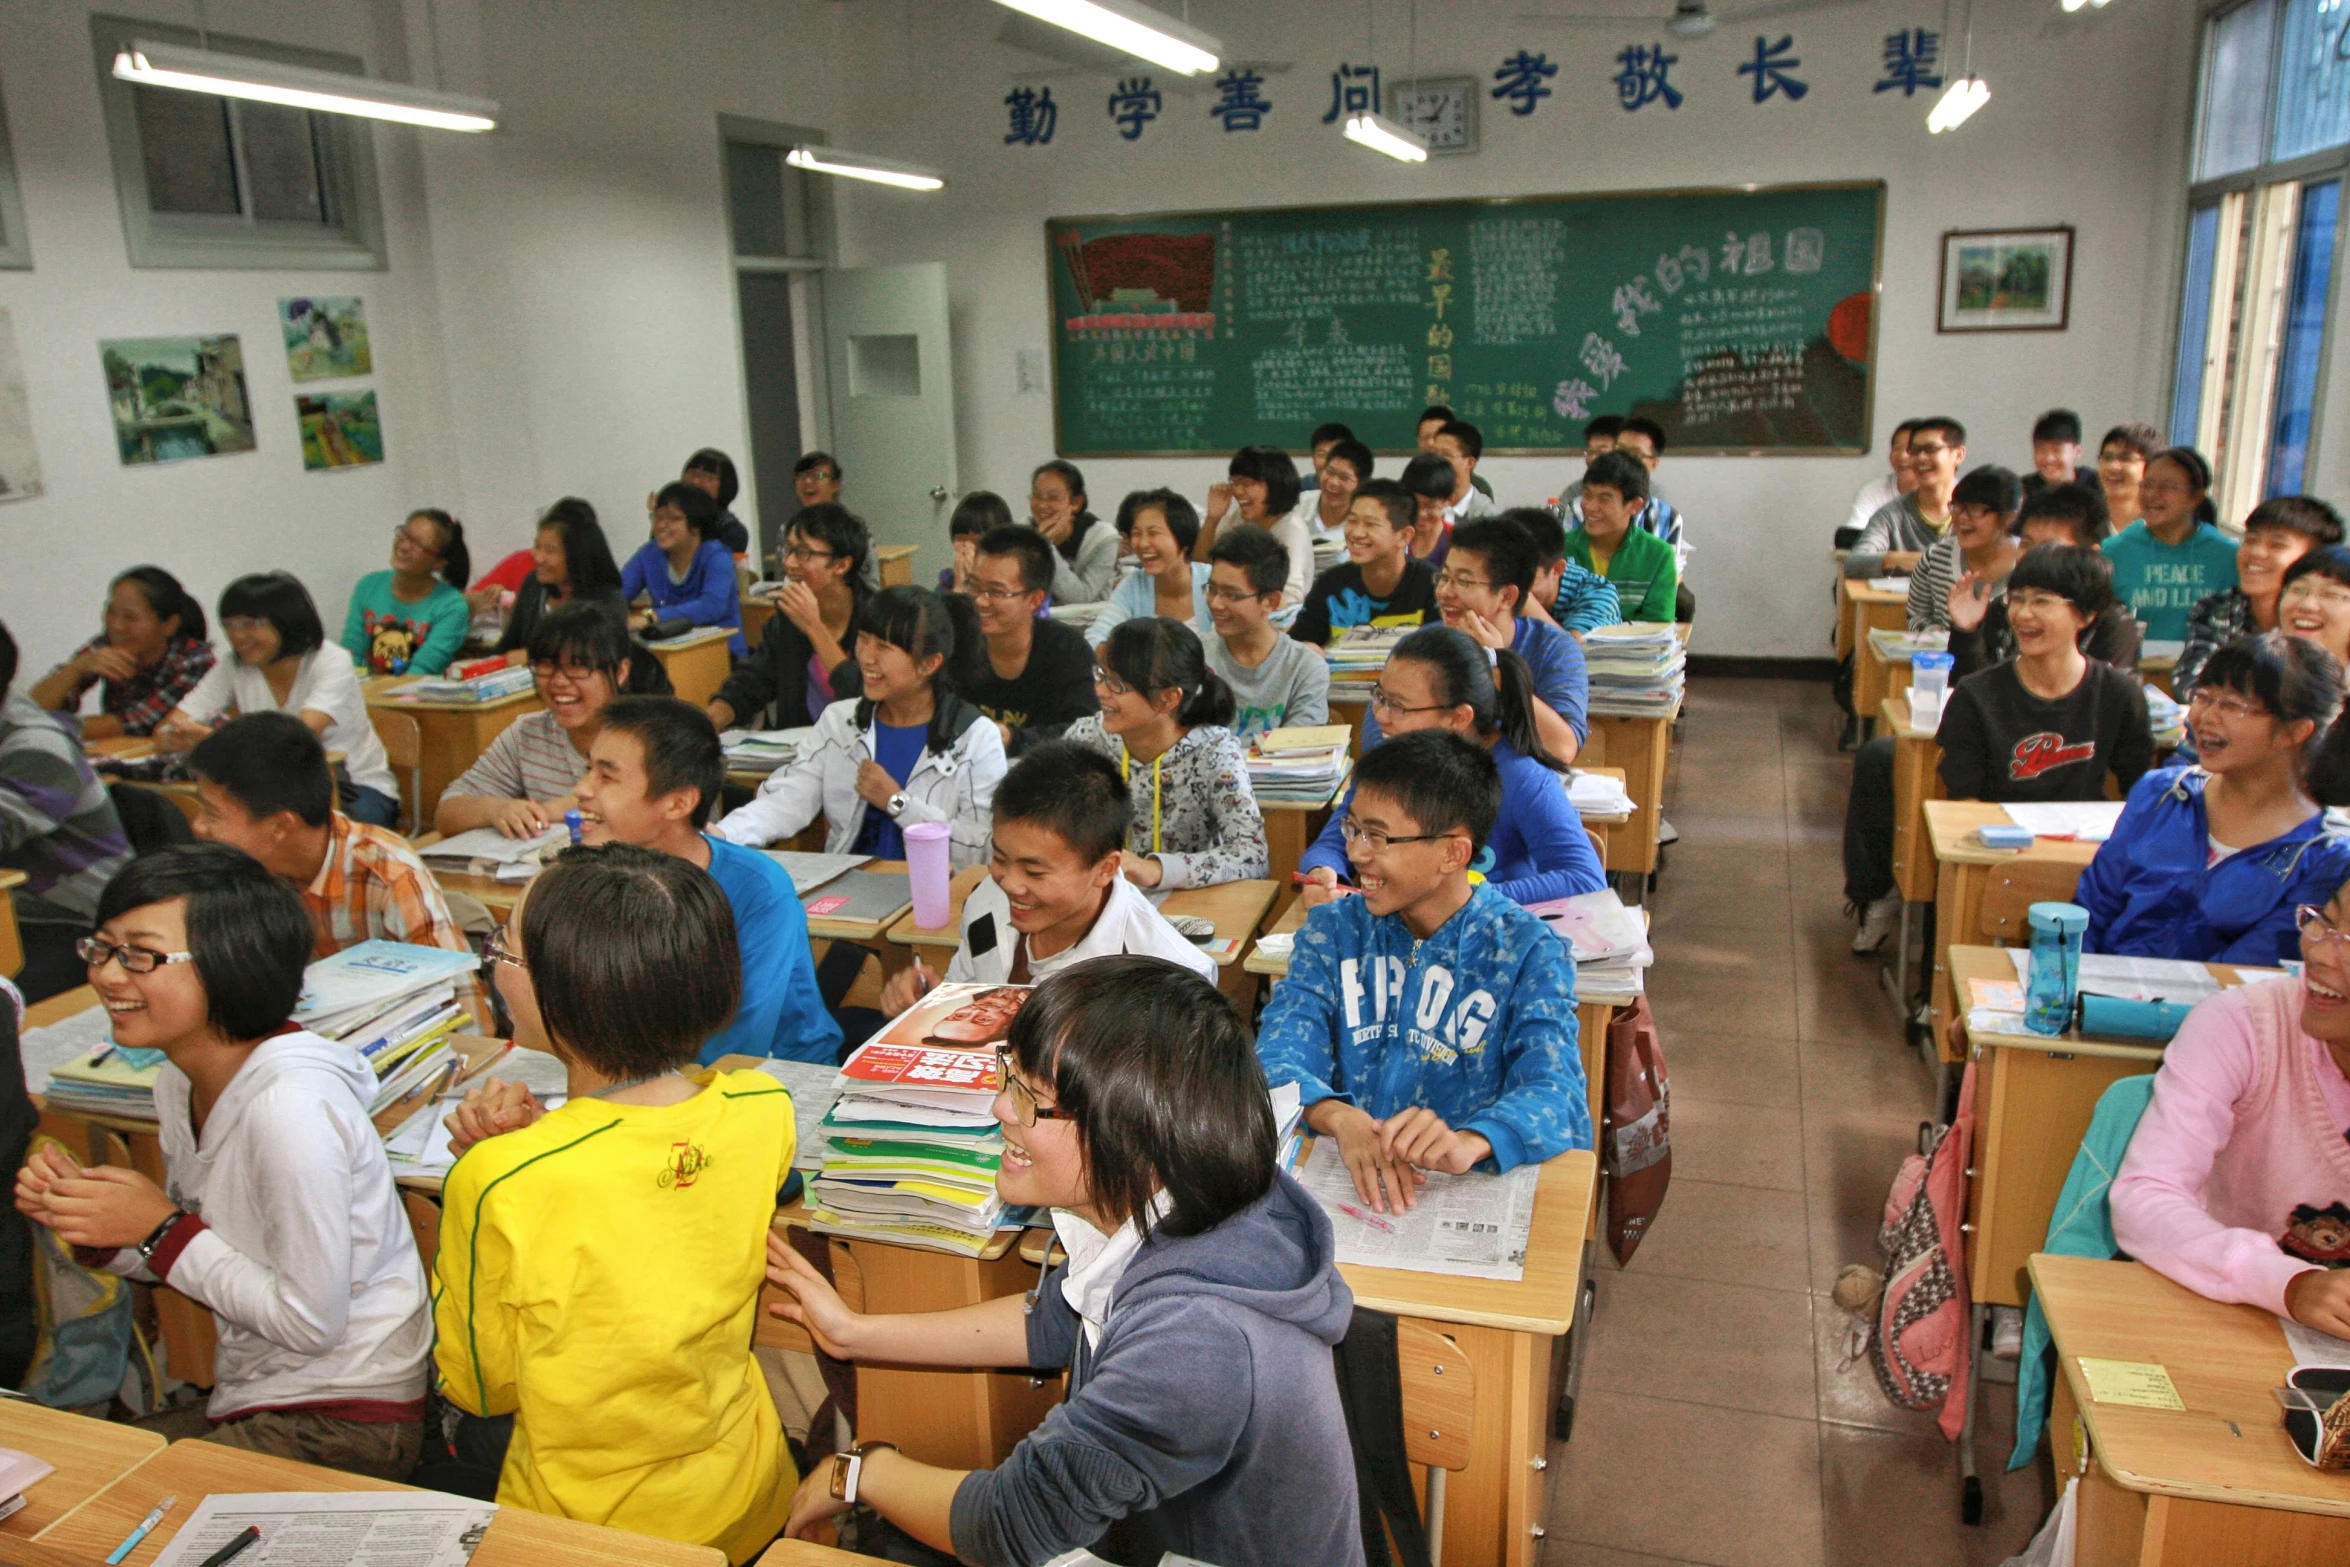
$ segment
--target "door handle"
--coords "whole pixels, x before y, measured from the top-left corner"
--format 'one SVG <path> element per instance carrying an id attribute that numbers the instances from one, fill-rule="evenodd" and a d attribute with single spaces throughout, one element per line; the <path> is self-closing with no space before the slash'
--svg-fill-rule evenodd
<path id="1" fill-rule="evenodd" d="M 942 485 L 933 485 L 929 492 L 931 498 L 936 502 L 944 502 L 949 499 L 949 490 Z"/>

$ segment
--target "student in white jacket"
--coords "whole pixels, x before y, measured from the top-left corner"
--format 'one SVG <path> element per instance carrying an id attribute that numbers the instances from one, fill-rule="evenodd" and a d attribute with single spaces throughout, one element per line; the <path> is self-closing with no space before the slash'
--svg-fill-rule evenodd
<path id="1" fill-rule="evenodd" d="M 903 827 L 945 821 L 951 830 L 950 859 L 956 869 L 982 862 L 988 855 L 990 803 L 1007 766 L 998 726 L 954 693 L 944 673 L 963 637 L 976 646 L 978 634 L 968 599 L 903 585 L 875 595 L 860 626 L 855 652 L 864 694 L 828 705 L 817 722 L 815 739 L 764 783 L 754 798 L 716 824 L 714 836 L 754 848 L 791 838 L 823 814 L 828 824 L 826 853 L 865 853 L 884 859 L 904 858 Z"/>
<path id="2" fill-rule="evenodd" d="M 377 1078 L 355 1048 L 290 1026 L 314 935 L 299 894 L 240 850 L 208 843 L 171 848 L 136 859 L 108 884 L 82 952 L 119 1046 L 163 1050 L 155 1093 L 167 1182 L 162 1187 L 120 1166 L 81 1168 L 52 1148 L 27 1163 L 16 1181 L 17 1208 L 74 1246 L 85 1264 L 173 1288 L 214 1312 L 219 1336 L 208 1440 L 391 1480 L 403 1479 L 419 1455 L 432 1327 L 422 1263 L 369 1110 Z"/>

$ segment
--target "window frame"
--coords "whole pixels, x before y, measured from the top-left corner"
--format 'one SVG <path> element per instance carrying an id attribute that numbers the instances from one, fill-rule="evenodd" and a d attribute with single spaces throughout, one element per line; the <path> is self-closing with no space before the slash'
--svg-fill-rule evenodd
<path id="1" fill-rule="evenodd" d="M 364 77 L 366 63 L 355 56 L 215 32 L 202 35 L 182 25 L 93 13 L 90 20 L 100 99 L 130 266 L 143 269 L 272 270 L 295 269 L 381 271 L 388 266 L 371 124 L 360 117 L 318 114 L 325 128 L 320 163 L 329 210 L 343 214 L 340 224 L 321 225 L 239 216 L 235 218 L 153 212 L 150 204 L 133 87 L 110 74 L 115 53 L 129 40 L 140 37 Z M 250 198 L 239 151 L 240 205 L 249 209 Z"/>
<path id="2" fill-rule="evenodd" d="M 0 84 L 0 269 L 30 270 L 34 263 L 7 125 L 4 84 Z"/>

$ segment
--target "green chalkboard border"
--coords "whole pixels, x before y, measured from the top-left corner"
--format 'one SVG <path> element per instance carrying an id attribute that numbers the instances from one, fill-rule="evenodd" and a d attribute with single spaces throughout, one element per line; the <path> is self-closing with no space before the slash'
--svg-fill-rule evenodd
<path id="1" fill-rule="evenodd" d="M 1873 448 L 1875 369 L 1881 318 L 1888 182 L 1880 178 L 1773 183 L 1760 183 L 1483 197 L 1439 197 L 1373 202 L 1283 204 L 1249 207 L 1047 216 L 1042 225 L 1044 279 L 1053 371 L 1054 446 L 1057 455 L 1064 451 L 1060 397 L 1062 343 L 1054 291 L 1054 229 L 1056 225 L 1184 219 L 1194 220 L 1278 212 L 1384 212 L 1426 207 L 1469 208 L 1682 197 L 1779 194 L 1845 190 L 1872 190 L 1876 193 L 1875 240 L 1870 283 L 1870 332 L 1863 399 L 1862 440 L 1858 446 L 1776 447 L 1673 446 L 1674 456 L 1715 456 L 1802 457 L 1867 455 Z M 1210 458 L 1214 453 L 1189 450 L 1089 451 L 1087 459 Z M 1486 447 L 1486 456 L 1548 456 L 1576 455 L 1582 447 Z M 1379 448 L 1376 456 L 1406 455 L 1404 448 Z"/>

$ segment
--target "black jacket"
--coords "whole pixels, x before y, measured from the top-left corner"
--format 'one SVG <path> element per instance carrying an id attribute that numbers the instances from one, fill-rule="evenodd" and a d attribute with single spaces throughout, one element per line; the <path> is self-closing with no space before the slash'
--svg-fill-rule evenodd
<path id="1" fill-rule="evenodd" d="M 810 640 L 790 618 L 779 610 L 771 618 L 748 657 L 736 663 L 716 698 L 729 704 L 737 725 L 748 727 L 800 728 L 815 722 L 809 708 L 809 663 L 814 653 Z M 853 654 L 865 601 L 859 594 L 840 642 L 849 655 L 828 672 L 834 701 L 862 696 L 861 675 Z M 767 710 L 774 707 L 772 724 Z"/>

